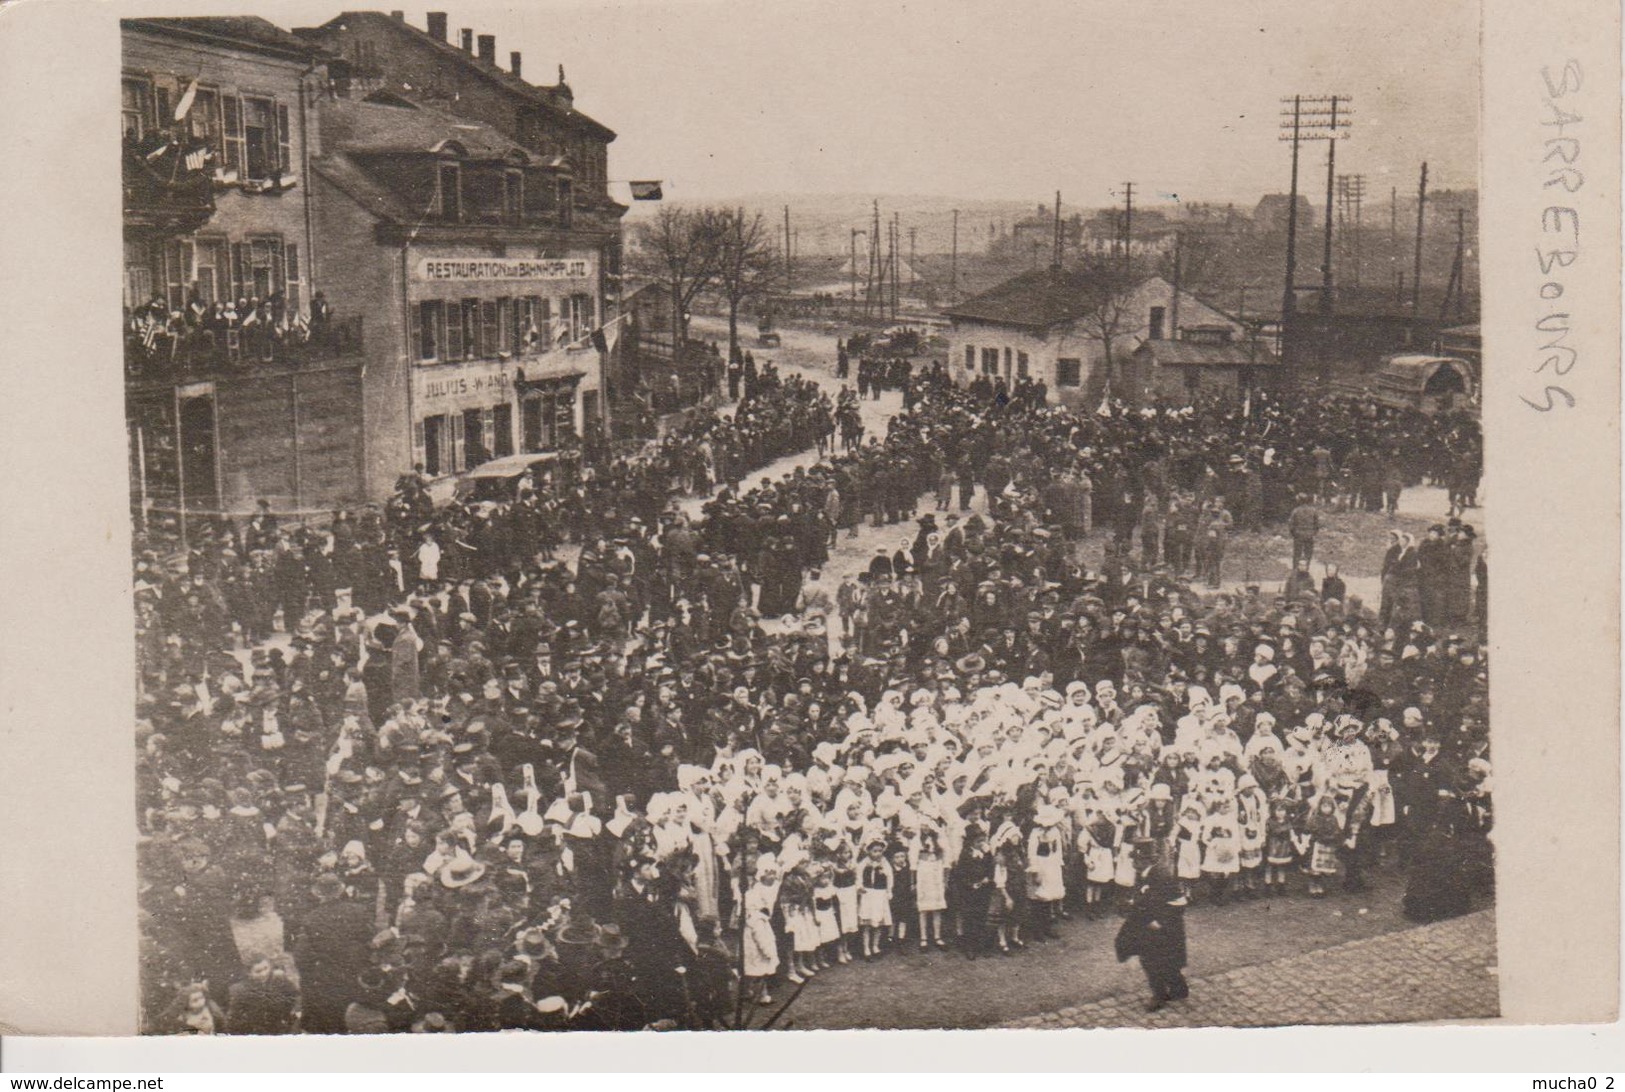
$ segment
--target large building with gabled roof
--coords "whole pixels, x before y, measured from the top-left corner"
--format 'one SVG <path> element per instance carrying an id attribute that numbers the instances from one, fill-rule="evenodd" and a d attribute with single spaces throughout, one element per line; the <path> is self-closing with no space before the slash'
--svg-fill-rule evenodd
<path id="1" fill-rule="evenodd" d="M 594 444 L 608 435 L 606 376 L 619 340 L 620 221 L 627 208 L 609 198 L 606 154 L 615 132 L 577 109 L 568 84 L 537 85 L 523 79 L 520 54 L 511 53 L 507 69 L 496 64 L 495 37 L 463 30 L 460 45 L 449 42 L 446 14 L 430 12 L 426 28 L 413 27 L 396 13 L 348 12 L 295 35 L 336 57 L 330 94 L 320 105 L 321 149 L 312 166 L 325 269 L 367 300 L 375 337 L 369 344 L 367 477 L 371 493 L 386 493 L 398 474 L 415 465 L 432 481 L 449 482 L 491 458 Z"/>

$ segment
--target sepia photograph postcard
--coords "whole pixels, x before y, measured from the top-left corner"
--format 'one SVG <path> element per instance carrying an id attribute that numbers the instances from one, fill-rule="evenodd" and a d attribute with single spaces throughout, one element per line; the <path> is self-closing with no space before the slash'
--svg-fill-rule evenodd
<path id="1" fill-rule="evenodd" d="M 1619 9 L 1569 0 L 1540 14 L 1500 0 L 1113 3 L 681 0 L 371 11 L 300 0 L 271 4 L 16 4 L 0 10 L 11 159 L 0 254 L 8 301 L 4 808 L 14 844 L 1 857 L 0 1030 L 21 1035 L 460 1037 L 466 1048 L 563 1032 L 954 1030 L 1215 1029 L 1614 1022 L 1619 1002 Z"/>

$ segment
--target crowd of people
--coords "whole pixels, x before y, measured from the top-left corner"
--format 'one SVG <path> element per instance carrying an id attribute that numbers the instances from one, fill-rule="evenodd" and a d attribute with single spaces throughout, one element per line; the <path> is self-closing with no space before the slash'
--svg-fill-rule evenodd
<path id="1" fill-rule="evenodd" d="M 764 368 L 732 415 L 711 414 L 642 453 L 529 487 L 512 505 L 434 507 L 412 475 L 383 512 L 291 533 L 264 510 L 241 526 L 221 520 L 178 561 L 137 545 L 143 1004 L 151 1033 L 258 1033 L 730 1027 L 841 964 L 946 948 L 972 958 L 1019 953 L 1074 919 L 1145 915 L 1144 891 L 1208 904 L 1362 889 L 1376 868 L 1405 868 L 1404 912 L 1419 921 L 1459 914 L 1490 893 L 1492 816 L 1482 589 L 1461 606 L 1450 566 L 1414 567 L 1429 592 L 1376 603 L 1291 581 L 1282 596 L 1190 586 L 1196 555 L 1213 562 L 1211 515 L 1184 537 L 1169 512 L 1223 510 L 1235 527 L 1290 526 L 1295 541 L 1334 472 L 1363 457 L 1415 451 L 1476 443 L 1470 424 L 1344 400 L 1289 396 L 1169 410 L 1076 414 L 1009 391 L 956 388 L 940 366 L 902 376 L 903 406 L 883 435 L 835 451 L 828 439 L 854 399 Z M 866 523 L 898 534 L 831 597 L 819 576 L 833 550 Z M 747 479 L 780 456 L 816 446 L 822 458 L 776 478 Z M 1109 549 L 1099 569 L 1084 566 L 1078 548 L 1104 530 Z M 692 520 L 673 498 L 721 487 Z M 242 572 L 270 571 L 266 596 L 243 592 Z"/>
<path id="2" fill-rule="evenodd" d="M 165 361 L 189 363 L 196 359 L 220 357 L 250 360 L 270 357 L 281 347 L 300 345 L 327 335 L 335 314 L 321 292 L 312 300 L 308 319 L 299 309 L 289 306 L 283 292 L 272 291 L 268 296 L 206 301 L 195 292 L 177 309 L 162 297 L 155 297 L 144 306 L 125 309 L 126 360 L 134 364 Z"/>

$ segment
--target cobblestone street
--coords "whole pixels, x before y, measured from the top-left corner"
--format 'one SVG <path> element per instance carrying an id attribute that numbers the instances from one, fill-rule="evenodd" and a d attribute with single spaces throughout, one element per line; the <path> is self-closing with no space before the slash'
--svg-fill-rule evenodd
<path id="1" fill-rule="evenodd" d="M 1494 912 L 1486 910 L 1451 920 L 1370 938 L 1191 980 L 1191 998 L 1154 1013 L 1146 1012 L 1146 991 L 1130 992 L 1012 1022 L 1006 1027 L 1034 1029 L 1113 1027 L 1235 1027 L 1412 1022 L 1493 1018 L 1499 1014 Z"/>
<path id="2" fill-rule="evenodd" d="M 1112 944 L 1121 920 L 1114 914 L 1092 921 L 1077 915 L 1059 926 L 1057 937 L 1009 958 L 967 959 L 958 952 L 917 953 L 908 944 L 878 960 L 818 974 L 789 1009 L 781 1026 L 800 1029 L 897 1028 L 1248 1026 L 1473 1019 L 1497 1014 L 1494 910 L 1485 905 L 1472 915 L 1436 925 L 1416 927 L 1400 913 L 1405 876 L 1390 865 L 1371 874 L 1372 889 L 1359 895 L 1334 889 L 1325 899 L 1308 898 L 1297 881 L 1288 896 L 1214 904 L 1199 899 L 1187 914 L 1192 998 L 1152 1016 L 1144 1011 L 1149 994 L 1137 961 L 1117 962 Z"/>

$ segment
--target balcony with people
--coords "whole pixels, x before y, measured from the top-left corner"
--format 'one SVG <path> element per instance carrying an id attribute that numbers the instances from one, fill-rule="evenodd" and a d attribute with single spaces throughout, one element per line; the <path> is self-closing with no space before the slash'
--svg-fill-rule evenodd
<path id="1" fill-rule="evenodd" d="M 171 382 L 210 379 L 268 369 L 284 370 L 317 366 L 359 356 L 363 348 L 363 317 L 338 315 L 320 291 L 311 300 L 308 315 L 290 306 L 279 291 L 265 297 L 206 303 L 194 292 L 184 306 L 176 310 L 163 296 L 156 296 L 143 306 L 125 309 L 125 371 L 129 380 Z"/>
<path id="2" fill-rule="evenodd" d="M 214 182 L 211 168 L 213 154 L 206 145 L 167 131 L 152 132 L 143 137 L 127 130 L 122 151 L 123 212 L 126 227 L 162 235 L 177 235 L 192 232 L 206 224 L 215 213 Z"/>

